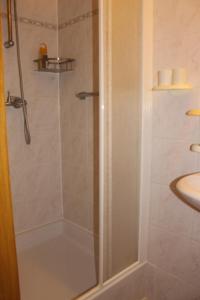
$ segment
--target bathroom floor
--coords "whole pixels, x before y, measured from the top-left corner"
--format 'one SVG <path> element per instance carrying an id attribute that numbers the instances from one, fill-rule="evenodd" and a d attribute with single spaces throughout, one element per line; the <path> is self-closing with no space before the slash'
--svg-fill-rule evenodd
<path id="1" fill-rule="evenodd" d="M 66 237 L 64 233 L 53 237 L 29 248 L 18 251 L 18 260 L 20 280 L 21 296 L 22 300 L 42 300 L 46 299 L 51 300 L 70 300 L 87 290 L 96 285 L 96 281 L 95 262 L 94 257 L 91 253 L 71 239 Z"/>

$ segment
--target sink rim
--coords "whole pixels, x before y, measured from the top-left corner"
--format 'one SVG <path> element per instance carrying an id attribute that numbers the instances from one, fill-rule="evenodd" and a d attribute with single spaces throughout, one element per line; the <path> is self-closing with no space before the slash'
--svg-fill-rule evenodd
<path id="1" fill-rule="evenodd" d="M 176 188 L 178 192 L 182 195 L 187 202 L 199 210 L 200 210 L 200 172 L 199 172 L 191 174 L 187 175 L 186 175 L 178 180 L 176 184 Z M 199 186 L 199 188 L 195 188 Z"/>

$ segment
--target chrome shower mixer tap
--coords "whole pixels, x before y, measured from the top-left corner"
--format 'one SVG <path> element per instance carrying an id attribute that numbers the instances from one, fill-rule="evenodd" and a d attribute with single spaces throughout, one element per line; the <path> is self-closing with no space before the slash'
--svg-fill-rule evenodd
<path id="1" fill-rule="evenodd" d="M 10 92 L 8 92 L 8 94 L 7 99 L 5 104 L 7 105 L 5 106 L 11 106 L 17 109 L 22 107 L 23 105 L 23 99 L 19 97 L 13 96 L 10 95 Z M 25 105 L 27 105 L 27 101 L 25 100 L 24 99 Z"/>

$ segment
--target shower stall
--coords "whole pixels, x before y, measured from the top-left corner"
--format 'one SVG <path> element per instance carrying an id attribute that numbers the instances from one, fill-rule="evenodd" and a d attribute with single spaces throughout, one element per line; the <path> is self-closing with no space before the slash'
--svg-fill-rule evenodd
<path id="1" fill-rule="evenodd" d="M 142 243 L 140 239 L 140 219 L 141 137 L 142 70 L 141 63 L 142 54 L 141 49 L 142 5 L 140 0 L 128 0 L 124 5 L 121 1 L 81 0 L 1 0 L 2 40 L 4 68 L 4 94 L 7 123 L 8 151 L 12 200 L 21 300 L 63 299 L 70 300 L 79 297 L 83 299 L 89 290 L 108 283 L 127 270 L 143 263 L 139 251 Z"/>

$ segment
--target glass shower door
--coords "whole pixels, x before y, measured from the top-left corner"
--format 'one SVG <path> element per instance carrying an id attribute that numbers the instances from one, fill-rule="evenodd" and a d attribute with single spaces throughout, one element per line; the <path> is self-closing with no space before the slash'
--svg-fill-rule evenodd
<path id="1" fill-rule="evenodd" d="M 105 62 L 106 77 L 105 88 L 107 92 L 104 99 L 105 119 L 105 127 L 104 140 L 106 149 L 104 149 L 105 157 L 106 162 L 104 168 L 106 191 L 104 198 L 104 261 L 104 281 L 112 277 L 138 261 L 139 227 L 139 198 L 140 176 L 140 140 L 141 72 L 141 45 L 142 3 L 138 0 L 129 0 L 125 2 L 118 0 L 105 1 L 108 8 L 107 34 L 107 62 Z"/>

